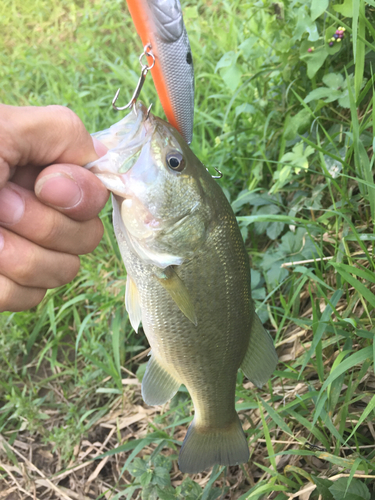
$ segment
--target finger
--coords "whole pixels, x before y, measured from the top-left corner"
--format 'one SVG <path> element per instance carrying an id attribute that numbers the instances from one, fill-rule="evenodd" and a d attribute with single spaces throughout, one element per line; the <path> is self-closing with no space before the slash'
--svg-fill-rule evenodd
<path id="1" fill-rule="evenodd" d="M 35 181 L 39 174 L 43 169 L 44 167 L 26 165 L 22 167 L 17 167 L 14 175 L 9 179 L 14 183 L 31 191 L 35 191 L 34 190 Z"/>
<path id="2" fill-rule="evenodd" d="M 87 170 L 75 165 L 59 164 L 61 165 L 53 165 L 44 169 L 39 175 L 35 184 L 35 192 L 37 196 L 43 203 L 55 208 L 73 219 L 82 221 L 89 220 L 98 215 L 108 200 L 109 193 L 102 183 L 94 174 Z"/>
<path id="3" fill-rule="evenodd" d="M 45 249 L 3 228 L 0 231 L 0 275 L 5 276 L 19 285 L 26 287 L 40 288 L 45 289 L 58 287 L 70 282 L 78 273 L 80 262 L 77 256 Z"/>
<path id="4" fill-rule="evenodd" d="M 5 311 L 14 312 L 18 312 L 26 310 L 36 306 L 41 302 L 46 292 L 46 289 L 23 287 L 4 276 L 0 276 L 0 313 Z"/>
<path id="5" fill-rule="evenodd" d="M 41 166 L 46 166 L 52 163 L 68 163 L 83 165 L 98 158 L 92 139 L 79 118 L 74 112 L 63 106 L 31 107 L 17 107 L 0 104 L 0 129 L 2 133 L 2 140 L 0 150 L 0 157 L 5 165 L 9 168 L 16 166 L 34 165 Z"/>
<path id="6" fill-rule="evenodd" d="M 75 221 L 56 210 L 41 203 L 33 193 L 8 181 L 4 189 L 0 191 L 0 225 L 44 248 L 74 255 L 79 255 L 91 252 L 99 243 L 103 234 L 103 225 L 98 217 L 82 222 Z"/>
<path id="7" fill-rule="evenodd" d="M 25 165 L 17 167 L 17 168 L 14 174 L 9 179 L 13 182 L 25 188 L 30 190 L 34 190 L 35 183 L 38 176 L 45 167 L 36 165 Z M 94 148 L 96 152 L 99 157 L 105 155 L 108 150 L 106 147 L 95 138 L 92 138 L 94 144 Z M 0 157 L 0 190 L 1 188 L 1 159 Z M 6 179 L 9 178 L 2 176 Z M 1 150 L 1 144 L 0 146 L 0 152 Z M 5 180 L 3 184 L 5 184 Z"/>
<path id="8" fill-rule="evenodd" d="M 10 169 L 8 163 L 0 156 L 0 189 L 4 186 L 8 179 L 10 175 Z"/>

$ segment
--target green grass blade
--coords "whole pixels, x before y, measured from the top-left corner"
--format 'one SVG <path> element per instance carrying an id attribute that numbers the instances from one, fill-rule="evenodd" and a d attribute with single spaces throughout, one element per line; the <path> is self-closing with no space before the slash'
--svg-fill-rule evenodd
<path id="1" fill-rule="evenodd" d="M 122 339 L 121 328 L 121 310 L 116 310 L 114 318 L 112 322 L 112 343 L 113 355 L 115 363 L 115 366 L 117 370 L 119 378 L 121 378 L 121 371 L 120 348 L 121 350 L 120 341 L 121 337 Z"/>
<path id="2" fill-rule="evenodd" d="M 261 398 L 260 398 L 265 409 L 270 417 L 278 427 L 284 431 L 287 435 L 293 436 L 293 433 L 289 427 L 285 422 L 280 416 L 277 411 L 272 408 L 268 403 Z M 280 407 L 280 410 L 282 410 L 282 407 Z"/>
<path id="3" fill-rule="evenodd" d="M 267 422 L 264 415 L 262 407 L 260 403 L 258 403 L 258 406 L 261 418 L 262 424 L 262 428 L 266 442 L 266 445 L 270 460 L 272 466 L 274 471 L 276 472 L 277 470 L 277 465 L 275 459 L 275 454 L 271 440 L 270 434 Z"/>
<path id="4" fill-rule="evenodd" d="M 322 386 L 321 391 L 319 392 L 323 393 L 334 380 L 343 373 L 351 369 L 358 364 L 362 363 L 367 359 L 373 357 L 373 350 L 372 346 L 360 350 L 347 358 L 333 371 L 330 374 Z"/>
<path id="5" fill-rule="evenodd" d="M 330 301 L 325 308 L 321 317 L 319 321 L 315 320 L 317 327 L 309 350 L 306 354 L 300 370 L 301 375 L 314 352 L 325 331 L 329 320 L 335 307 L 340 299 L 342 295 L 342 290 L 336 290 L 333 295 Z"/>
<path id="6" fill-rule="evenodd" d="M 345 442 L 346 444 L 355 433 L 359 427 L 365 420 L 370 414 L 370 413 L 374 411 L 375 407 L 375 395 L 374 395 L 366 407 L 353 430 L 346 440 Z"/>
<path id="7" fill-rule="evenodd" d="M 362 283 L 355 278 L 348 272 L 347 268 L 349 268 L 351 273 L 358 273 L 359 271 L 358 269 L 351 266 L 347 266 L 343 264 L 335 262 L 331 262 L 331 264 L 344 279 L 348 283 L 352 286 L 358 291 L 360 295 L 362 295 L 373 308 L 375 308 L 375 295 Z"/>

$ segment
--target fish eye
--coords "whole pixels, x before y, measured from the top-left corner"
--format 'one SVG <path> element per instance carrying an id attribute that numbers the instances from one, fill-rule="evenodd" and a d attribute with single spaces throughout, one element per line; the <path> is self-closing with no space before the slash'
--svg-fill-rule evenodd
<path id="1" fill-rule="evenodd" d="M 183 156 L 178 151 L 174 151 L 172 152 L 167 154 L 166 159 L 168 165 L 172 170 L 180 172 L 185 168 L 185 161 Z"/>

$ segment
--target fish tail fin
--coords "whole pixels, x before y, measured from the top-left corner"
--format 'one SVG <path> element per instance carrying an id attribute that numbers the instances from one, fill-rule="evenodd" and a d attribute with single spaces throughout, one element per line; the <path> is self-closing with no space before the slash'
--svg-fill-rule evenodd
<path id="1" fill-rule="evenodd" d="M 237 414 L 235 415 L 232 423 L 224 428 L 219 428 L 207 429 L 207 427 L 200 426 L 194 419 L 189 428 L 183 443 L 179 456 L 179 467 L 182 472 L 190 474 L 200 472 L 216 464 L 223 465 L 234 465 L 247 462 L 249 458 L 249 450 L 246 437 L 243 431 L 242 426 Z"/>

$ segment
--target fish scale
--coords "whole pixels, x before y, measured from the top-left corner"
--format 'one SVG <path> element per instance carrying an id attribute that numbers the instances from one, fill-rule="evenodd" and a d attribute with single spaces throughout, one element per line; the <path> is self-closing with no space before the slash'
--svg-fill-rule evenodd
<path id="1" fill-rule="evenodd" d="M 264 384 L 273 372 L 277 359 L 272 340 L 255 313 L 251 298 L 249 259 L 233 212 L 223 192 L 175 129 L 165 122 L 147 113 L 146 107 L 138 103 L 136 113 L 143 115 L 141 121 L 132 113 L 106 131 L 96 134 L 97 138 L 113 147 L 107 155 L 87 166 L 113 191 L 113 221 L 116 236 L 127 272 L 126 305 L 133 328 L 137 330 L 141 321 L 151 348 L 151 355 L 142 384 L 142 396 L 149 405 L 165 404 L 184 383 L 194 403 L 194 419 L 188 430 L 179 457 L 179 467 L 184 472 L 199 472 L 215 464 L 231 465 L 248 461 L 249 455 L 247 441 L 235 408 L 235 393 L 237 370 L 241 367 L 247 377 L 258 386 Z M 121 171 L 115 183 L 114 172 L 136 148 L 137 141 L 141 152 L 126 172 Z M 181 167 L 180 171 L 174 170 L 167 161 L 171 154 L 175 160 L 173 164 Z M 114 144 L 116 133 L 121 138 Z M 126 128 L 127 134 L 118 133 Z"/>

